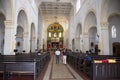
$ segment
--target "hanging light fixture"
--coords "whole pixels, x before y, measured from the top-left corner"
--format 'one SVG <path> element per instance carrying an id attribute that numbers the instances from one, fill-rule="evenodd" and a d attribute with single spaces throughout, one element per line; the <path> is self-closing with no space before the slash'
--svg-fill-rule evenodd
<path id="1" fill-rule="evenodd" d="M 55 23 L 59 23 L 57 21 L 57 16 L 53 17 L 55 18 Z"/>

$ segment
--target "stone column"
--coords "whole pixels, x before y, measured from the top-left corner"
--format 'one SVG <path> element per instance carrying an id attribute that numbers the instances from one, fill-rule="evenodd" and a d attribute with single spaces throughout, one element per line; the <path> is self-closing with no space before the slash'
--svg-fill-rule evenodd
<path id="1" fill-rule="evenodd" d="M 13 30 L 13 25 L 12 21 L 8 21 L 10 20 L 4 22 L 5 24 L 5 30 L 4 43 L 4 55 L 14 55 L 14 53 L 13 49 L 14 45 L 15 45 L 13 39 L 12 41 L 13 37 L 14 32 L 13 34 L 14 31 Z"/>
<path id="2" fill-rule="evenodd" d="M 80 35 L 80 50 L 83 50 L 83 37 L 84 36 Z"/>
<path id="3" fill-rule="evenodd" d="M 102 40 L 104 40 L 101 38 L 99 39 L 99 43 L 98 43 L 98 49 L 100 49 L 100 52 L 98 52 L 99 55 L 102 55 L 103 54 L 103 47 L 102 47 L 103 45 L 102 45 Z M 100 36 L 101 37 L 101 36 Z"/>
<path id="4" fill-rule="evenodd" d="M 89 50 L 89 41 L 88 34 L 86 33 L 84 33 L 84 38 L 83 45 L 83 49 L 84 51 Z"/>
<path id="5" fill-rule="evenodd" d="M 102 51 L 103 55 L 109 55 L 110 54 L 109 51 L 110 53 L 109 48 L 109 37 L 108 26 L 108 22 L 103 22 L 105 23 L 101 23 L 101 27 L 102 25 L 101 30 L 102 35 L 101 33 L 101 35 L 102 39 L 101 37 L 102 41 L 102 46 L 103 50 Z"/>
<path id="6" fill-rule="evenodd" d="M 33 37 L 31 42 L 32 46 L 31 45 L 32 49 L 32 52 L 35 52 L 35 49 L 38 49 L 36 48 L 35 37 Z"/>
<path id="7" fill-rule="evenodd" d="M 75 41 L 76 45 L 75 48 L 79 50 L 80 52 L 80 37 L 76 37 L 76 43 Z"/>

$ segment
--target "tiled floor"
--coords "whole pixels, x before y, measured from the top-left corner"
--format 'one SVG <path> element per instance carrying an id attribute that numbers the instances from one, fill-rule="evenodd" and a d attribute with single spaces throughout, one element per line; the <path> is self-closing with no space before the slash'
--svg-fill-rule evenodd
<path id="1" fill-rule="evenodd" d="M 55 56 L 52 56 L 51 60 L 49 64 L 45 75 L 43 80 L 84 80 L 70 67 L 67 63 L 66 65 L 62 64 L 62 60 L 60 60 L 60 64 L 56 64 L 55 61 Z"/>

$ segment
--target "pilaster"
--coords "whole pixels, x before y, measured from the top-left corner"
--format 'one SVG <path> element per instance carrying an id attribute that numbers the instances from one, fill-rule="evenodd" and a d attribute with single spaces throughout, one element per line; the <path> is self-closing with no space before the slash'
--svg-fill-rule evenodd
<path id="1" fill-rule="evenodd" d="M 89 50 L 89 42 L 88 33 L 84 33 L 84 38 L 83 45 L 83 49 L 84 51 Z"/>
<path id="2" fill-rule="evenodd" d="M 80 37 L 76 37 L 76 42 L 75 40 L 76 46 L 75 47 L 76 49 L 80 50 Z"/>
<path id="3" fill-rule="evenodd" d="M 4 45 L 4 55 L 14 55 L 13 49 L 14 47 L 14 41 L 12 40 L 13 38 L 13 22 L 9 20 L 8 20 L 4 22 L 5 24 L 5 31 L 4 42 L 5 40 Z"/>
<path id="4" fill-rule="evenodd" d="M 108 22 L 105 22 L 101 23 L 102 28 L 101 26 L 101 32 L 102 34 L 101 35 L 102 39 L 101 37 L 102 41 L 102 46 L 103 50 L 102 51 L 103 55 L 109 55 L 110 54 L 109 51 L 110 53 L 109 48 L 109 39 L 108 26 L 109 25 Z"/>

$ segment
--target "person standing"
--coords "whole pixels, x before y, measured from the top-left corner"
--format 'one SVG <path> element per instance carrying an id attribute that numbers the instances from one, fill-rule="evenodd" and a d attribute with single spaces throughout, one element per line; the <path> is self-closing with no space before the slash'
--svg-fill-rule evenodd
<path id="1" fill-rule="evenodd" d="M 60 52 L 58 48 L 55 52 L 56 58 L 56 64 L 59 64 L 60 54 Z"/>
<path id="2" fill-rule="evenodd" d="M 63 64 L 66 64 L 67 52 L 65 48 L 63 51 Z"/>

